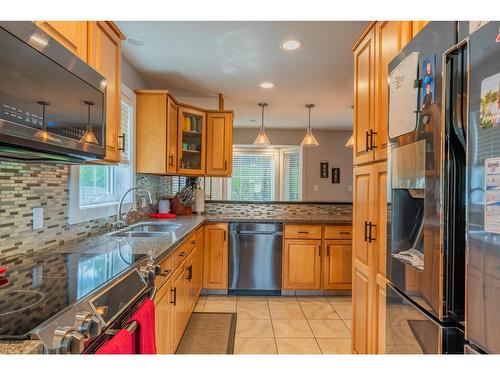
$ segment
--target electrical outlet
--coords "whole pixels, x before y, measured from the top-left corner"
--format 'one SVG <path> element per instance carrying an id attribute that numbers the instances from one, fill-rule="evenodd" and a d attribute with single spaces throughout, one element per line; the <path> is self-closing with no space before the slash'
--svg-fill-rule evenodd
<path id="1" fill-rule="evenodd" d="M 352 192 L 352 185 L 349 185 L 348 187 L 348 191 L 351 192 Z"/>
<path id="2" fill-rule="evenodd" d="M 314 191 L 317 192 L 319 191 L 319 186 L 318 185 L 314 185 Z"/>
<path id="3" fill-rule="evenodd" d="M 44 222 L 43 213 L 43 209 L 42 207 L 32 208 L 32 216 L 33 228 L 31 229 L 36 230 L 43 229 L 43 220 Z"/>

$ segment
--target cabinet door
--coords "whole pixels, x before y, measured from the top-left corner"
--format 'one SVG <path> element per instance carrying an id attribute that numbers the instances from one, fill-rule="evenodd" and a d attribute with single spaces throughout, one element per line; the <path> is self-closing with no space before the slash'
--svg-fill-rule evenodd
<path id="1" fill-rule="evenodd" d="M 41 28 L 74 54 L 87 63 L 87 21 L 36 21 L 37 26 Z"/>
<path id="2" fill-rule="evenodd" d="M 366 354 L 370 353 L 369 342 L 371 335 L 371 331 L 370 320 L 372 319 L 370 310 L 369 272 L 368 268 L 358 261 L 355 260 L 353 268 L 353 278 L 352 301 L 353 307 L 352 344 L 353 352 L 359 354 Z"/>
<path id="3" fill-rule="evenodd" d="M 376 269 L 376 273 L 386 277 L 386 259 L 387 237 L 387 166 L 385 162 L 373 164 L 372 174 L 373 188 L 373 198 L 370 199 L 371 203 L 371 207 L 370 210 L 374 219 L 373 221 L 376 226 L 374 230 L 374 246 Z"/>
<path id="4" fill-rule="evenodd" d="M 284 240 L 283 265 L 282 269 L 283 275 L 283 289 L 292 289 L 319 290 L 321 286 L 321 240 Z"/>
<path id="5" fill-rule="evenodd" d="M 201 176 L 205 174 L 206 135 L 206 116 L 204 112 L 190 108 L 178 106 L 178 144 L 177 148 L 178 156 L 178 172 L 181 175 L 196 176 Z"/>
<path id="6" fill-rule="evenodd" d="M 416 34 L 426 26 L 429 22 L 430 21 L 411 21 L 412 31 L 412 37 L 415 37 Z"/>
<path id="7" fill-rule="evenodd" d="M 325 257 L 323 263 L 324 289 L 331 289 L 350 290 L 352 283 L 352 242 L 349 240 L 330 240 L 325 242 Z"/>
<path id="8" fill-rule="evenodd" d="M 197 301 L 200 294 L 203 282 L 203 230 L 197 232 L 197 239 L 196 252 L 195 256 L 193 260 L 193 278 L 195 295 L 195 299 L 194 303 L 193 308 Z"/>
<path id="9" fill-rule="evenodd" d="M 177 112 L 177 105 L 172 98 L 168 97 L 167 112 L 167 165 L 166 172 L 169 174 L 175 174 L 177 171 L 177 138 L 178 132 L 177 125 L 178 121 Z"/>
<path id="10" fill-rule="evenodd" d="M 410 36 L 410 26 L 408 21 L 378 21 L 375 26 L 376 43 L 375 66 L 376 70 L 375 75 L 375 132 L 378 134 L 374 137 L 375 151 L 375 160 L 383 160 L 386 158 L 388 129 L 388 63 L 395 57 L 408 41 Z"/>
<path id="11" fill-rule="evenodd" d="M 206 224 L 204 234 L 204 259 L 203 264 L 204 268 L 203 277 L 203 287 L 209 289 L 227 289 L 228 285 L 228 227 L 227 223 L 217 223 L 215 224 Z"/>
<path id="12" fill-rule="evenodd" d="M 372 187 L 371 177 L 372 173 L 372 166 L 354 167 L 354 181 L 353 204 L 353 258 L 358 260 L 368 267 L 369 263 L 369 244 L 366 240 L 367 232 L 367 226 L 370 221 L 370 208 L 372 195 L 371 191 Z"/>
<path id="13" fill-rule="evenodd" d="M 386 286 L 388 281 L 383 277 L 377 274 L 376 283 L 376 292 L 374 302 L 375 307 L 374 308 L 375 312 L 374 317 L 373 333 L 372 338 L 373 336 L 372 344 L 373 348 L 372 352 L 378 354 L 386 354 Z"/>
<path id="14" fill-rule="evenodd" d="M 154 301 L 155 307 L 156 345 L 158 354 L 168 354 L 172 353 L 172 342 L 173 338 L 172 331 L 172 307 L 171 300 L 172 294 L 171 292 L 172 284 L 170 279 L 158 290 Z"/>
<path id="15" fill-rule="evenodd" d="M 206 156 L 207 167 L 206 173 L 210 176 L 230 176 L 232 172 L 232 136 L 233 128 L 232 113 L 207 113 L 207 158 Z"/>
<path id="16" fill-rule="evenodd" d="M 168 171 L 167 166 L 168 162 L 167 157 L 167 142 L 168 136 L 167 132 L 168 124 L 167 116 L 168 104 L 168 96 L 164 93 L 155 93 L 144 91 L 146 92 L 137 92 L 136 117 L 136 169 L 137 173 L 165 174 Z"/>
<path id="17" fill-rule="evenodd" d="M 172 277 L 172 300 L 171 302 L 173 307 L 172 318 L 173 346 L 174 353 L 182 337 L 187 321 L 188 314 L 187 307 L 187 292 L 186 271 L 185 267 L 186 263 L 184 261 L 174 273 Z"/>
<path id="18" fill-rule="evenodd" d="M 119 140 L 121 97 L 121 39 L 107 22 L 99 21 L 92 21 L 88 23 L 89 33 L 89 46 L 88 63 L 97 71 L 106 78 L 106 155 L 105 160 L 111 162 L 118 162 L 120 159 Z"/>
<path id="19" fill-rule="evenodd" d="M 374 153 L 369 148 L 369 132 L 374 129 L 374 32 L 372 28 L 368 33 L 360 44 L 359 44 L 354 52 L 354 152 L 354 164 L 359 164 L 369 162 L 374 160 Z"/>

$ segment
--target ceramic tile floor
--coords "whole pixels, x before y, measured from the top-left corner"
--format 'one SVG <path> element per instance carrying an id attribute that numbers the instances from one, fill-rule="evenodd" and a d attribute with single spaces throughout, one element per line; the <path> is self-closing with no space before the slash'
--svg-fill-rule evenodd
<path id="1" fill-rule="evenodd" d="M 195 311 L 200 312 L 237 312 L 237 321 L 234 354 L 351 354 L 351 296 L 289 297 L 251 297 L 210 295 L 200 296 Z"/>

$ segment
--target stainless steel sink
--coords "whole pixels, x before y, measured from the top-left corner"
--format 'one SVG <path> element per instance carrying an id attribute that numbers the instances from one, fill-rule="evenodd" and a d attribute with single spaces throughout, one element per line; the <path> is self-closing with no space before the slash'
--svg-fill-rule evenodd
<path id="1" fill-rule="evenodd" d="M 129 231 L 123 231 L 125 232 L 120 232 L 112 234 L 111 235 L 111 236 L 118 237 L 161 237 L 166 236 L 170 234 L 169 232 L 149 232 Z"/>
<path id="2" fill-rule="evenodd" d="M 181 226 L 178 224 L 151 224 L 147 223 L 149 224 L 138 224 L 130 227 L 128 231 L 139 232 L 172 232 Z"/>

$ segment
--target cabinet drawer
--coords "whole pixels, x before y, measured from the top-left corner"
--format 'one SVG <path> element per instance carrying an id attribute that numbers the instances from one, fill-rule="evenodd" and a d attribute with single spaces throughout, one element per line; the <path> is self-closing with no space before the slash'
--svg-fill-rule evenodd
<path id="1" fill-rule="evenodd" d="M 285 225 L 285 238 L 290 239 L 322 239 L 322 229 L 321 225 Z"/>
<path id="2" fill-rule="evenodd" d="M 352 226 L 326 226 L 325 229 L 325 239 L 352 239 Z"/>
<path id="3" fill-rule="evenodd" d="M 175 270 L 187 257 L 196 245 L 196 232 L 194 232 L 174 251 L 173 256 L 173 270 Z"/>

